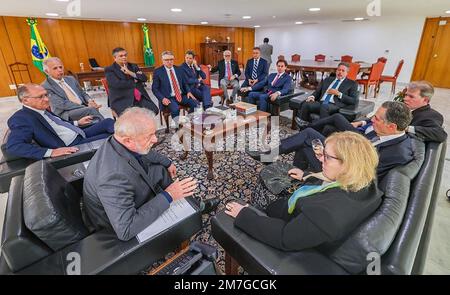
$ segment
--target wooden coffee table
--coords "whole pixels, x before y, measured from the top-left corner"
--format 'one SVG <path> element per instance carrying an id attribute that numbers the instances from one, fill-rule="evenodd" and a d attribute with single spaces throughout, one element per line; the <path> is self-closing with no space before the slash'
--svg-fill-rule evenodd
<path id="1" fill-rule="evenodd" d="M 185 145 L 185 141 L 183 141 L 183 136 L 189 136 L 201 139 L 202 145 L 202 149 L 206 154 L 208 165 L 207 179 L 214 179 L 213 167 L 214 159 L 215 145 L 215 141 L 216 137 L 220 136 L 224 138 L 229 135 L 238 133 L 244 131 L 248 127 L 253 126 L 257 126 L 258 123 L 263 124 L 265 129 L 264 136 L 270 131 L 270 113 L 258 111 L 248 115 L 239 115 L 239 113 L 235 119 L 228 119 L 222 122 L 222 124 L 216 124 L 213 129 L 208 130 L 204 126 L 191 124 L 183 125 L 180 122 L 180 129 L 177 133 L 181 136 L 180 140 L 184 146 L 184 152 L 180 159 L 183 160 L 187 158 L 190 148 Z"/>

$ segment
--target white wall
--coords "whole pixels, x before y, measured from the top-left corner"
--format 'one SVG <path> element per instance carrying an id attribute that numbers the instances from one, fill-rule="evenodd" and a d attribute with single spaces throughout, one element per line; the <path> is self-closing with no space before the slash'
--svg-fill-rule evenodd
<path id="1" fill-rule="evenodd" d="M 347 22 L 335 21 L 323 22 L 316 24 L 283 26 L 268 28 L 257 28 L 255 34 L 255 45 L 261 44 L 264 37 L 268 37 L 275 50 L 271 60 L 275 60 L 282 53 L 289 62 L 290 56 L 296 53 L 300 54 L 302 59 L 314 59 L 314 55 L 321 53 L 325 55 L 327 59 L 339 59 L 343 55 L 352 55 L 354 61 L 360 60 L 373 63 L 381 56 L 385 56 L 388 60 L 383 74 L 392 76 L 400 59 L 404 59 L 405 63 L 399 78 L 399 82 L 409 82 L 411 77 L 419 45 L 425 19 L 424 17 L 402 17 L 395 18 L 383 18 L 359 22 Z M 384 52 L 389 49 L 389 53 Z"/>

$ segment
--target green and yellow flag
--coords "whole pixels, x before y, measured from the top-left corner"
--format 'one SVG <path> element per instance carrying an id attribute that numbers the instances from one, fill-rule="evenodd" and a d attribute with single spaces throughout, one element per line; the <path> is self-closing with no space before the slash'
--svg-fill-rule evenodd
<path id="1" fill-rule="evenodd" d="M 37 28 L 37 20 L 35 19 L 29 18 L 26 20 L 31 29 L 31 54 L 33 63 L 39 70 L 45 74 L 44 70 L 43 69 L 43 60 L 51 56 L 47 48 L 41 38 L 39 32 Z"/>
<path id="2" fill-rule="evenodd" d="M 148 34 L 148 28 L 146 24 L 144 24 L 143 23 L 142 28 L 144 35 L 144 44 L 143 48 L 144 52 L 144 61 L 146 66 L 153 66 L 155 62 L 154 55 L 153 50 L 152 52 L 151 43 Z"/>

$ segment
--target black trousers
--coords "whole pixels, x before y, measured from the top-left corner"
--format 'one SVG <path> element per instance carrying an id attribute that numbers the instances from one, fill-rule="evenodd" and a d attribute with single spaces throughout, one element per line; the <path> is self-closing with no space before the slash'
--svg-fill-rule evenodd
<path id="1" fill-rule="evenodd" d="M 332 115 L 328 117 L 317 120 L 308 126 L 321 133 L 326 136 L 330 134 L 330 130 L 335 130 L 331 132 L 331 133 L 335 131 L 348 131 L 359 132 L 359 130 L 352 125 L 342 114 L 338 113 Z"/>
<path id="2" fill-rule="evenodd" d="M 320 115 L 320 118 L 324 118 L 329 116 L 339 111 L 339 107 L 334 104 L 323 104 L 320 102 L 315 101 L 311 102 L 305 102 L 301 105 L 300 114 L 300 118 L 305 121 L 311 122 L 312 121 L 311 117 L 311 113 L 315 113 Z"/>

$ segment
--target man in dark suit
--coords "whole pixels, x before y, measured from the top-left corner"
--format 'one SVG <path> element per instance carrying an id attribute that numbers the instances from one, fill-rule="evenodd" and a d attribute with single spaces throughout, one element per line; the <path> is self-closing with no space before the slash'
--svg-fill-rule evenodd
<path id="1" fill-rule="evenodd" d="M 443 128 L 443 116 L 435 110 L 431 108 L 430 101 L 434 93 L 434 88 L 428 81 L 415 81 L 408 84 L 406 93 L 404 98 L 404 102 L 412 112 L 413 118 L 411 124 L 406 130 L 409 134 L 413 134 L 424 141 L 444 142 L 447 138 L 447 134 Z"/>
<path id="2" fill-rule="evenodd" d="M 385 101 L 370 121 L 363 121 L 366 123 L 350 123 L 340 114 L 333 115 L 334 118 L 340 118 L 341 123 L 334 127 L 339 131 L 351 131 L 360 133 L 370 140 L 377 150 L 379 154 L 379 163 L 377 170 L 378 180 L 381 180 L 393 167 L 406 164 L 413 159 L 413 150 L 411 141 L 411 137 L 404 133 L 411 121 L 412 117 L 410 110 L 403 103 L 390 101 Z M 312 148 L 312 139 L 318 139 L 323 143 L 326 137 L 312 128 L 308 128 L 298 133 L 283 140 L 277 150 L 273 150 L 263 153 L 248 152 L 250 156 L 257 160 L 268 161 L 273 161 L 278 154 L 285 154 L 295 151 L 294 165 L 304 170 L 309 166 L 311 170 L 317 171 L 321 171 L 321 163 L 317 158 Z"/>
<path id="3" fill-rule="evenodd" d="M 231 51 L 225 50 L 223 53 L 224 59 L 219 61 L 216 67 L 211 68 L 211 73 L 215 73 L 215 72 L 219 71 L 219 85 L 222 90 L 223 88 L 225 98 L 227 103 L 230 104 L 230 97 L 227 89 L 230 84 L 233 88 L 231 97 L 231 101 L 234 101 L 238 92 L 240 88 L 239 81 L 239 76 L 242 75 L 237 61 L 231 59 L 232 55 Z"/>
<path id="4" fill-rule="evenodd" d="M 151 150 L 152 146 L 157 142 L 154 114 L 143 108 L 134 107 L 126 110 L 117 120 L 115 133 L 99 148 L 89 164 L 84 179 L 83 197 L 88 219 L 97 230 L 108 229 L 115 232 L 118 238 L 123 241 L 127 241 L 133 238 L 157 219 L 173 202 L 192 195 L 197 187 L 197 181 L 191 177 L 181 180 L 172 181 L 176 176 L 177 170 L 172 161 L 163 155 Z"/>
<path id="5" fill-rule="evenodd" d="M 183 72 L 186 80 L 191 92 L 197 100 L 202 102 L 205 110 L 213 105 L 210 92 L 210 87 L 203 83 L 202 79 L 206 79 L 206 75 L 201 69 L 198 65 L 196 60 L 194 59 L 195 55 L 193 51 L 188 50 L 185 55 L 185 63 L 181 64 L 180 68 Z"/>
<path id="6" fill-rule="evenodd" d="M 269 100 L 274 101 L 280 96 L 288 94 L 292 87 L 292 80 L 291 76 L 286 73 L 287 63 L 285 60 L 279 60 L 277 63 L 277 73 L 272 73 L 265 79 L 252 86 L 247 87 L 244 91 L 250 91 L 249 95 L 245 100 L 250 103 L 255 104 L 258 99 L 258 109 L 262 111 L 267 111 L 268 109 Z M 266 87 L 265 91 L 263 89 Z"/>
<path id="7" fill-rule="evenodd" d="M 8 121 L 8 126 L 10 130 L 6 146 L 8 153 L 15 156 L 34 159 L 40 159 L 70 154 L 79 150 L 73 146 L 109 137 L 114 131 L 114 121 L 111 119 L 105 119 L 84 129 L 78 128 L 92 123 L 92 116 L 84 117 L 74 122 L 65 121 L 48 110 L 50 104 L 47 92 L 42 86 L 34 84 L 26 84 L 18 88 L 18 95 L 19 101 L 23 104 L 23 108 L 12 115 Z"/>
<path id="8" fill-rule="evenodd" d="M 162 54 L 162 59 L 163 65 L 155 70 L 153 74 L 152 92 L 157 98 L 162 106 L 169 108 L 173 120 L 177 122 L 179 114 L 179 105 L 189 106 L 189 112 L 193 112 L 198 103 L 189 86 L 181 69 L 174 65 L 174 56 L 172 52 L 168 51 L 164 51 Z"/>
<path id="9" fill-rule="evenodd" d="M 300 126 L 305 125 L 311 121 L 310 114 L 313 113 L 319 113 L 321 118 L 331 115 L 339 111 L 339 109 L 349 105 L 355 105 L 357 102 L 359 97 L 358 86 L 356 82 L 346 78 L 348 73 L 349 67 L 348 63 L 340 63 L 336 71 L 336 77 L 329 77 L 324 80 L 307 100 L 302 105 L 299 114 L 301 120 L 300 122 Z"/>
<path id="10" fill-rule="evenodd" d="M 43 64 L 44 72 L 48 75 L 42 85 L 47 91 L 49 95 L 51 108 L 53 113 L 65 120 L 70 120 L 75 121 L 87 116 L 92 116 L 96 122 L 104 119 L 98 110 L 101 106 L 94 101 L 80 86 L 77 80 L 71 76 L 64 76 L 64 66 L 61 60 L 57 57 L 52 57 L 44 60 Z"/>
<path id="11" fill-rule="evenodd" d="M 241 87 L 242 92 L 247 87 L 252 87 L 257 83 L 264 80 L 268 75 L 269 70 L 267 61 L 261 57 L 260 47 L 254 47 L 252 53 L 253 57 L 247 61 L 245 71 L 245 79 Z"/>
<path id="12" fill-rule="evenodd" d="M 111 110 L 112 109 L 118 117 L 126 108 L 134 106 L 147 108 L 157 114 L 159 111 L 157 106 L 153 103 L 144 86 L 144 84 L 147 80 L 147 76 L 142 72 L 136 64 L 130 63 L 127 60 L 127 51 L 124 49 L 120 47 L 113 49 L 112 54 L 114 58 L 114 63 L 110 66 L 105 68 L 105 73 L 109 89 L 109 98 Z"/>

